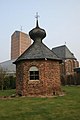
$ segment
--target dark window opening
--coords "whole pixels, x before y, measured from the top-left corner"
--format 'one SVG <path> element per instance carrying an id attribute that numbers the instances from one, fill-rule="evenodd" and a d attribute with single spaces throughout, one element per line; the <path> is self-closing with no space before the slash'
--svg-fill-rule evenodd
<path id="1" fill-rule="evenodd" d="M 30 71 L 30 80 L 39 80 L 39 71 Z"/>
<path id="2" fill-rule="evenodd" d="M 39 80 L 39 71 L 37 67 L 36 66 L 32 66 L 29 71 L 30 76 L 30 80 Z"/>

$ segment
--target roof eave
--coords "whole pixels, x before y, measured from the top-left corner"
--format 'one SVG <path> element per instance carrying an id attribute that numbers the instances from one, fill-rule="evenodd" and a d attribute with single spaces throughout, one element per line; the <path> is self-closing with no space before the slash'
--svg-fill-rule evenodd
<path id="1" fill-rule="evenodd" d="M 62 60 L 60 59 L 46 58 L 35 58 L 31 59 L 22 59 L 14 61 L 13 64 L 17 64 L 18 62 L 30 60 L 50 60 L 59 61 L 59 63 L 62 63 Z"/>

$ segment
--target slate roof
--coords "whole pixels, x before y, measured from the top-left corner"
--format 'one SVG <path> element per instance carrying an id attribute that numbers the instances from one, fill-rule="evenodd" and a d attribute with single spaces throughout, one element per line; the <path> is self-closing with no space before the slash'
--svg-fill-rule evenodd
<path id="1" fill-rule="evenodd" d="M 12 74 L 16 73 L 16 66 L 12 63 L 16 60 L 14 59 L 12 60 L 8 60 L 0 63 L 0 67 L 4 69 L 3 70 L 7 72 L 8 74 Z"/>
<path id="2" fill-rule="evenodd" d="M 27 58 L 27 60 L 34 59 L 46 59 L 44 58 L 49 59 L 60 60 L 59 56 L 58 58 L 56 54 L 52 52 L 53 51 L 49 49 L 46 45 L 42 43 L 34 42 L 21 56 L 15 61 L 17 62 L 22 60 L 26 60 Z"/>
<path id="3" fill-rule="evenodd" d="M 57 46 L 59 47 L 52 48 L 52 50 L 59 58 L 64 59 L 76 59 L 73 53 L 68 49 L 66 45 L 61 45 L 63 46 Z"/>
<path id="4" fill-rule="evenodd" d="M 74 68 L 74 72 L 80 73 L 80 67 L 76 68 Z"/>

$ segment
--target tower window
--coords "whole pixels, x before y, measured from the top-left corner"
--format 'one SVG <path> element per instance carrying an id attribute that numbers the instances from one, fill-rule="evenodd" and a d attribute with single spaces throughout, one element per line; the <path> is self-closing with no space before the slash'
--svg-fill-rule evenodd
<path id="1" fill-rule="evenodd" d="M 36 66 L 32 66 L 29 70 L 30 78 L 30 80 L 39 80 L 39 71 L 37 67 Z"/>

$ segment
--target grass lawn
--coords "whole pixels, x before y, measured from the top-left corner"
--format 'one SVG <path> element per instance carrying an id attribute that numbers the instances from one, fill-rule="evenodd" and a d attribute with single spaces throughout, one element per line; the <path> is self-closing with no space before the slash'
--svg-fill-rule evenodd
<path id="1" fill-rule="evenodd" d="M 70 86 L 72 87 L 67 86 L 61 88 L 65 91 L 66 95 L 61 97 L 44 98 L 37 98 L 23 97 L 10 99 L 6 100 L 7 99 L 3 100 L 0 99 L 0 120 L 80 120 L 80 86 Z M 9 95 L 15 93 L 15 90 L 7 90 L 7 93 L 5 90 L 4 93 L 1 91 L 0 92 L 0 96 L 8 94 L 6 95 Z"/>
<path id="2" fill-rule="evenodd" d="M 2 90 L 4 91 L 0 90 L 0 96 L 9 96 L 16 93 L 16 90 L 14 89 L 10 89 L 12 90 Z"/>

